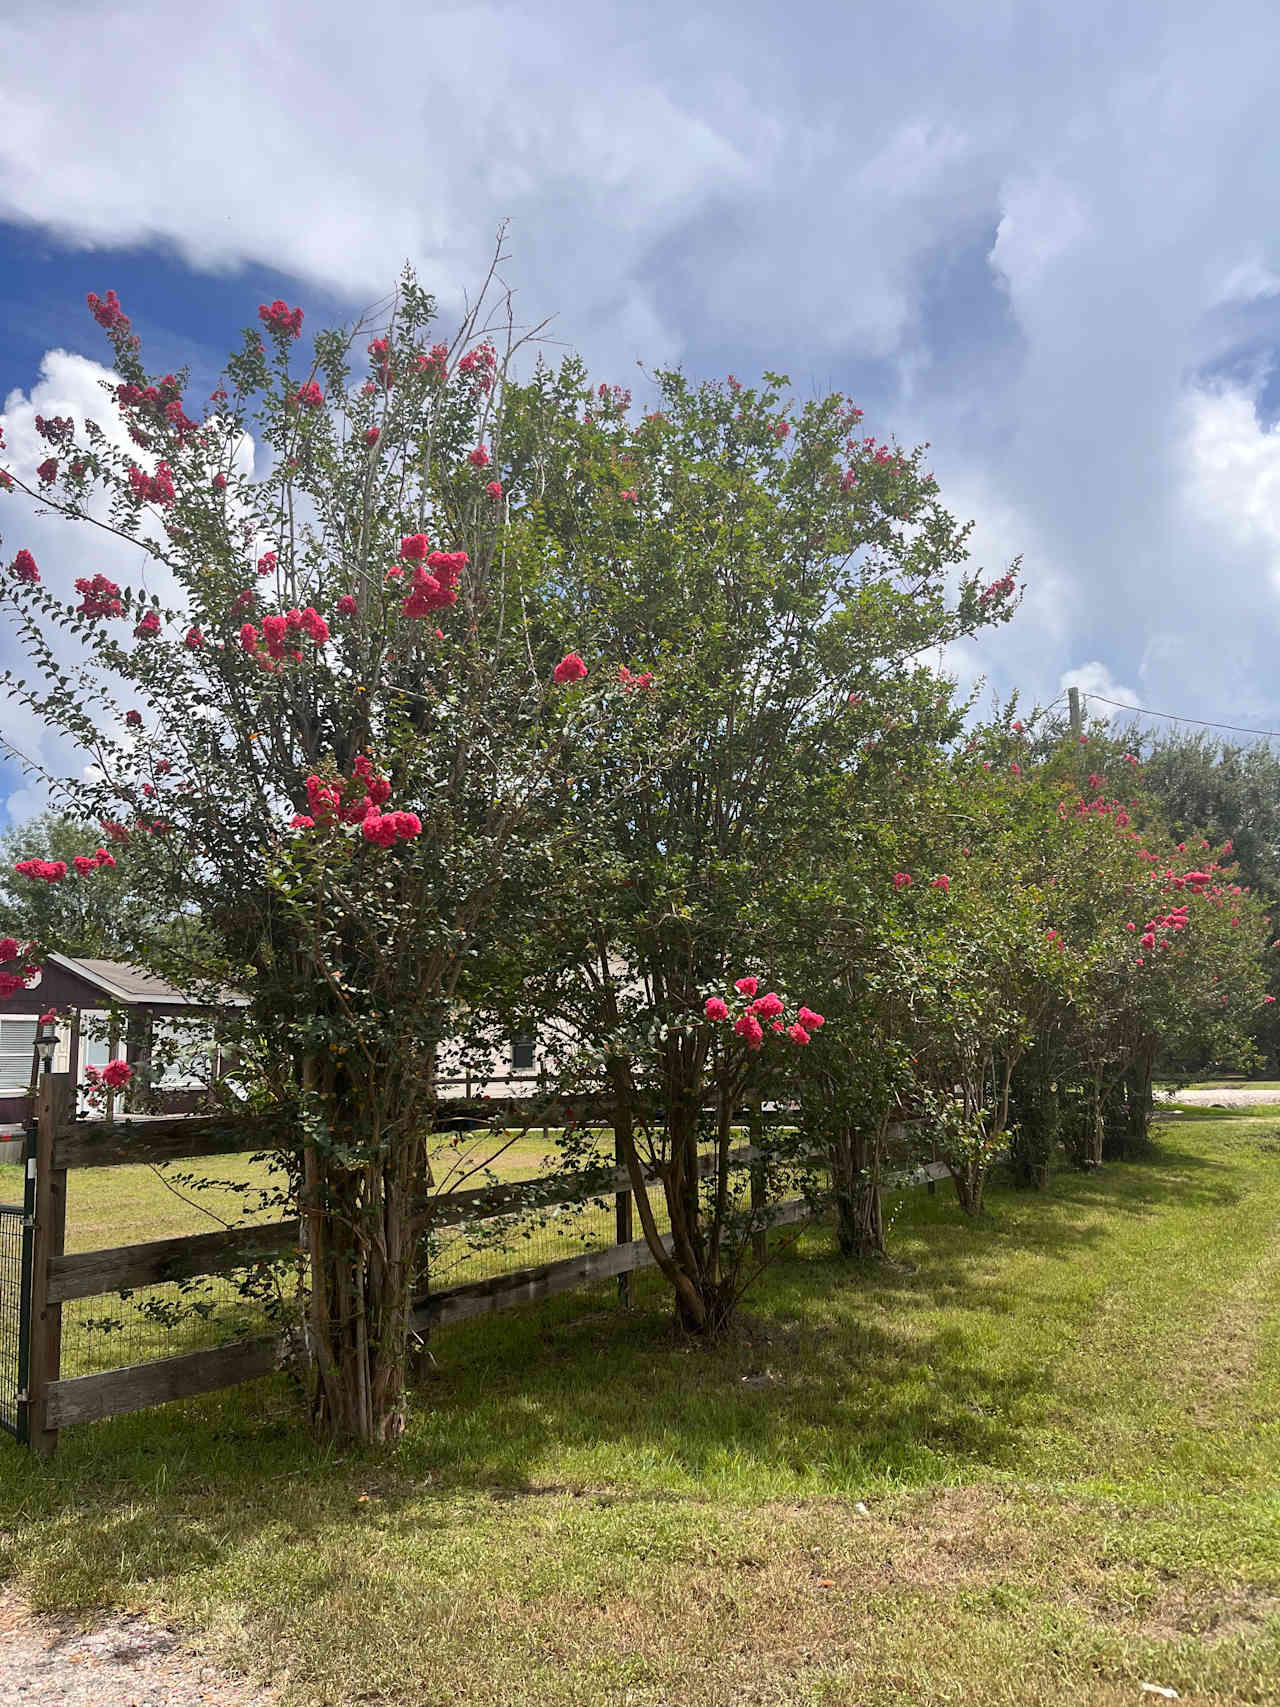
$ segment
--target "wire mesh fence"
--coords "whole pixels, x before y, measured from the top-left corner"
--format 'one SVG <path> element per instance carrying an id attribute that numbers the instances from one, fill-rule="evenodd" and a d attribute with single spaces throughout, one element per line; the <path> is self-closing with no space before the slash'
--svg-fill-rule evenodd
<path id="1" fill-rule="evenodd" d="M 22 1323 L 25 1298 L 23 1283 L 24 1259 L 24 1212 L 22 1206 L 0 1206 L 0 1427 L 17 1436 L 21 1436 L 21 1414 L 19 1394 L 25 1385 L 25 1373 L 22 1367 L 23 1336 Z"/>

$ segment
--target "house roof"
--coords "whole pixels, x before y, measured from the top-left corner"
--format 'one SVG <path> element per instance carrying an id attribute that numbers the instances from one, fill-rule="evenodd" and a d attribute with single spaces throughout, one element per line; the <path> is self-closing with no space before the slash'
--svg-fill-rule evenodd
<path id="1" fill-rule="evenodd" d="M 110 1002 L 128 1006 L 178 1008 L 211 1006 L 208 998 L 189 995 L 155 975 L 124 962 L 104 959 L 75 958 L 51 952 L 46 959 L 99 989 Z M 248 999 L 239 993 L 227 991 L 219 993 L 218 1002 L 223 1005 L 243 1007 Z"/>

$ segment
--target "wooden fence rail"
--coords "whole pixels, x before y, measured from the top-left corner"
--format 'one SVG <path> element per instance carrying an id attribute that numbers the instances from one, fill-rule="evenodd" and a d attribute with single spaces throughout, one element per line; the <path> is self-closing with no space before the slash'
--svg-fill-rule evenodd
<path id="1" fill-rule="evenodd" d="M 67 1169 L 268 1150 L 283 1136 L 276 1121 L 248 1115 L 131 1117 L 110 1121 L 74 1121 L 69 1076 L 45 1074 L 39 1092 L 36 1155 L 36 1204 L 28 1409 L 29 1437 L 33 1450 L 48 1455 L 56 1449 L 59 1428 L 212 1391 L 265 1375 L 281 1365 L 279 1341 L 269 1335 L 76 1377 L 61 1376 L 62 1305 L 73 1300 L 211 1274 L 222 1274 L 298 1252 L 302 1225 L 295 1219 L 71 1254 L 64 1252 Z M 632 1274 L 656 1262 L 644 1239 L 634 1239 L 630 1174 L 621 1164 L 579 1172 L 438 1193 L 432 1227 L 444 1227 L 610 1197 L 615 1199 L 615 1243 L 607 1248 L 430 1292 L 417 1306 L 412 1323 L 419 1332 L 616 1277 L 627 1302 Z M 572 1121 L 581 1127 L 608 1123 L 610 1107 L 603 1099 L 518 1098 L 449 1105 L 450 1110 L 512 1131 Z M 751 1206 L 773 1226 L 794 1224 L 812 1213 L 805 1198 L 764 1208 L 760 1148 L 755 1141 L 730 1151 L 731 1167 L 751 1169 Z M 945 1166 L 934 1164 L 884 1181 L 886 1190 L 946 1177 Z M 752 1138 L 759 1140 L 763 1119 L 757 1110 L 751 1118 Z M 715 1168 L 714 1155 L 700 1159 L 700 1173 Z"/>

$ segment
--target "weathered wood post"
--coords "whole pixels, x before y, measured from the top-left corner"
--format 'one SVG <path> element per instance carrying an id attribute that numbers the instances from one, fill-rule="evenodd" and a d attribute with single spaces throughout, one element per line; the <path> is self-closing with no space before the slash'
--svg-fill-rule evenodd
<path id="1" fill-rule="evenodd" d="M 47 1388 L 61 1376 L 62 1305 L 48 1302 L 49 1260 L 64 1253 L 66 1217 L 66 1169 L 54 1167 L 55 1138 L 72 1113 L 74 1088 L 70 1074 L 43 1073 L 37 1095 L 37 1119 L 34 1230 L 31 1293 L 29 1384 L 29 1442 L 34 1453 L 50 1457 L 56 1449 L 59 1431 L 46 1425 Z"/>

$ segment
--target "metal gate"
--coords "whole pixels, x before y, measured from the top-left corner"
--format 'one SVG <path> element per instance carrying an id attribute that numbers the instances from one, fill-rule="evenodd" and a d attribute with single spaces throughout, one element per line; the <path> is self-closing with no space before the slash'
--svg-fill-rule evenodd
<path id="1" fill-rule="evenodd" d="M 35 1170 L 30 1159 L 26 1168 L 25 1201 L 23 1206 L 0 1205 L 0 1427 L 21 1442 L 28 1441 L 29 1326 L 31 1307 Z"/>

